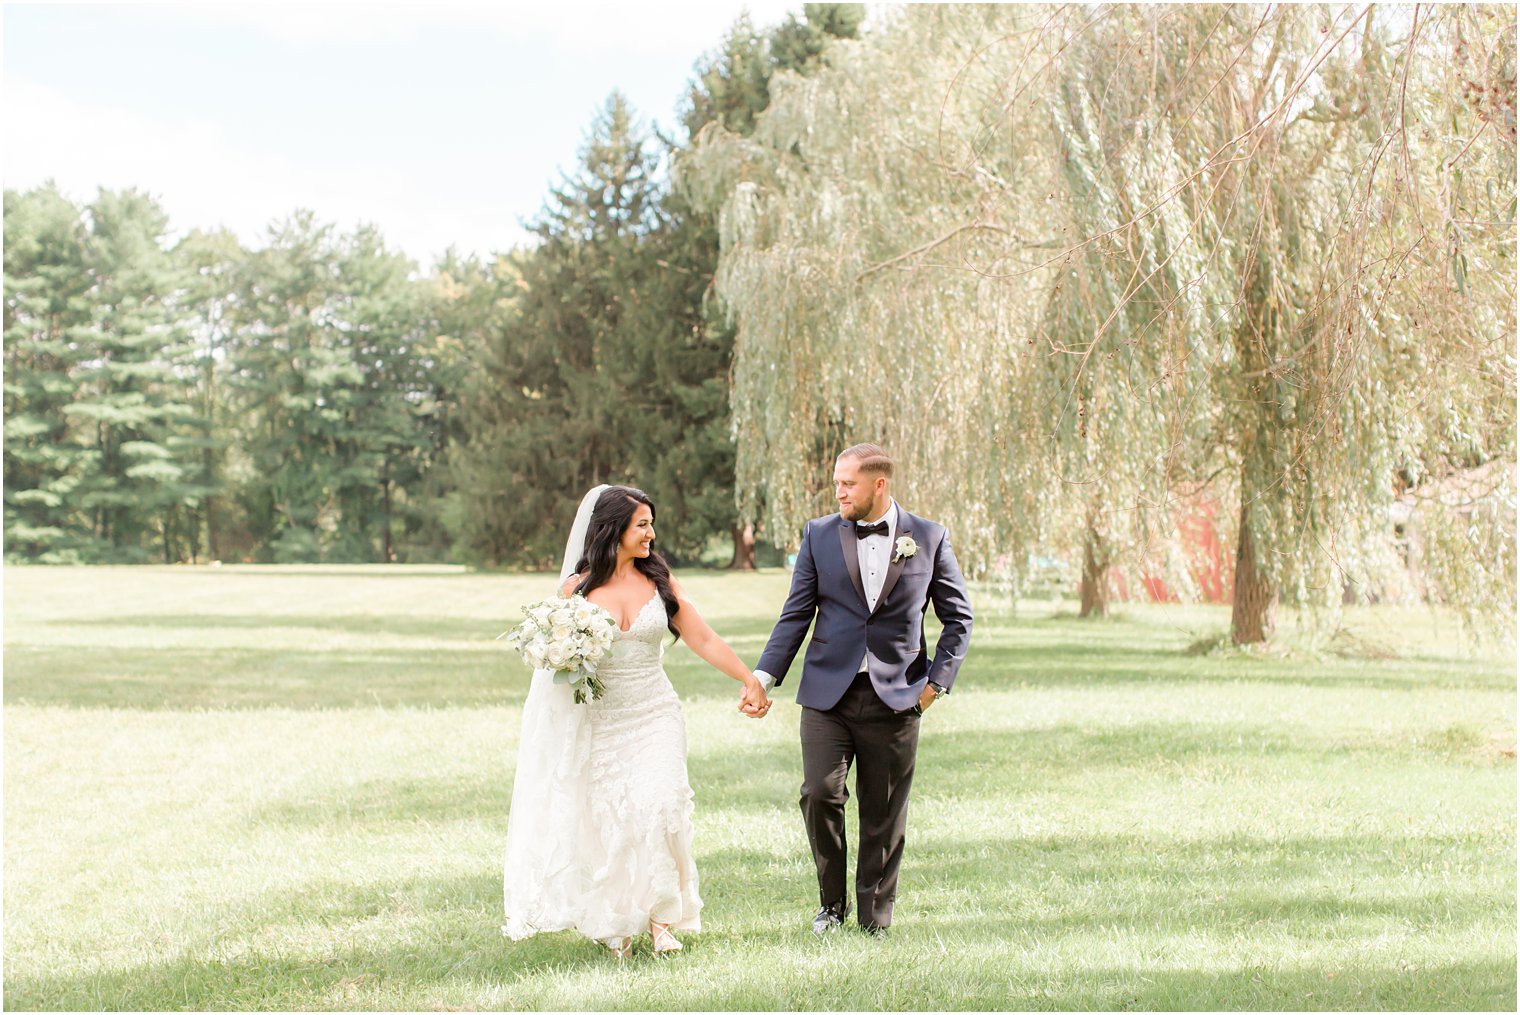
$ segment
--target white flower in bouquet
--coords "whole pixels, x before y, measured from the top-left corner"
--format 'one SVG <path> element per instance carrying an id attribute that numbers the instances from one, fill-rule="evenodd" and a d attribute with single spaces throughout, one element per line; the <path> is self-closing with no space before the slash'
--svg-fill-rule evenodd
<path id="1" fill-rule="evenodd" d="M 555 681 L 571 684 L 577 704 L 601 697 L 606 689 L 596 675 L 599 662 L 611 650 L 618 625 L 612 615 L 576 594 L 567 599 L 553 598 L 522 607 L 525 619 L 519 626 L 502 635 L 532 669 L 553 669 Z"/>

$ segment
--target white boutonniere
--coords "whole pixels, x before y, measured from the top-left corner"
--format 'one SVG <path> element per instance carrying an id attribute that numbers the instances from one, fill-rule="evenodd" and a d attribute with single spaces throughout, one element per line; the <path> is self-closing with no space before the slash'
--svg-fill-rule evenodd
<path id="1" fill-rule="evenodd" d="M 918 546 L 911 536 L 904 535 L 897 539 L 895 545 L 895 556 L 891 562 L 896 563 L 914 556 L 918 551 Z"/>

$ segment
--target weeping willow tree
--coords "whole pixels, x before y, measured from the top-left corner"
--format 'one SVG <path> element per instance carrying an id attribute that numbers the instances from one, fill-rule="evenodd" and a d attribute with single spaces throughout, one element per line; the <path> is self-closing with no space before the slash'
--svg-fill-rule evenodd
<path id="1" fill-rule="evenodd" d="M 721 209 L 717 293 L 737 324 L 732 393 L 740 509 L 751 519 L 764 502 L 764 537 L 795 546 L 803 519 L 828 511 L 832 462 L 840 449 L 859 440 L 881 441 L 899 461 L 898 498 L 908 507 L 949 523 L 963 564 L 978 572 L 1001 556 L 1018 561 L 1040 543 L 1052 482 L 1039 472 L 1029 434 L 1012 425 L 1008 394 L 1017 388 L 1028 324 L 1042 306 L 1038 279 L 1007 281 L 966 269 L 967 262 L 997 263 L 1006 244 L 1020 244 L 1020 213 L 1010 195 L 1048 195 L 1049 166 L 1037 155 L 1038 111 L 1026 101 L 1025 86 L 1036 71 L 1009 75 L 1027 44 L 1019 33 L 1038 29 L 1044 15 L 1023 8 L 913 6 L 894 14 L 859 41 L 838 41 L 809 78 L 783 74 L 771 82 L 771 102 L 749 138 L 707 129 L 675 167 L 686 187 Z M 1055 249 L 1051 229 L 1042 229 L 1039 244 Z"/>
<path id="2" fill-rule="evenodd" d="M 1046 153 L 1058 170 L 1050 199 L 1061 212 L 1060 235 L 1071 238 L 1047 284 L 1045 309 L 1034 336 L 1038 354 L 1030 364 L 1028 403 L 1048 407 L 1039 426 L 1048 469 L 1061 476 L 1065 541 L 1057 548 L 1082 560 L 1081 616 L 1105 614 L 1111 572 L 1127 571 L 1133 579 L 1160 576 L 1190 599 L 1198 592 L 1173 516 L 1180 497 L 1195 495 L 1207 485 L 1206 466 L 1198 454 L 1215 422 L 1213 392 L 1194 365 L 1209 358 L 1215 308 L 1228 301 L 1219 276 L 1208 272 L 1206 252 L 1190 242 L 1191 222 L 1181 202 L 1161 202 L 1152 214 L 1140 213 L 1186 184 L 1185 167 L 1173 156 L 1168 118 L 1156 115 L 1150 68 L 1110 57 L 1131 25 L 1105 24 L 1113 12 L 1089 11 L 1064 26 L 1062 55 L 1044 93 L 1049 112 Z"/>
<path id="3" fill-rule="evenodd" d="M 1169 525 L 1168 492 L 1196 405 L 1163 388 L 1180 354 L 1172 349 L 1137 349 L 1162 302 L 1186 285 L 1182 263 L 1147 281 L 1138 297 L 1110 277 L 1104 251 L 1085 251 L 1078 241 L 1119 214 L 1115 193 L 1132 203 L 1174 169 L 1164 164 L 1109 165 L 1095 114 L 1081 112 L 1080 77 L 1069 72 L 1070 50 L 1093 20 L 1086 9 L 912 6 L 859 43 L 838 47 L 827 70 L 780 87 L 750 142 L 716 133 L 704 136 L 680 168 L 724 202 L 719 291 L 738 321 L 733 400 L 743 494 L 763 490 L 772 508 L 770 539 L 794 539 L 798 521 L 828 508 L 827 482 L 834 453 L 855 440 L 880 439 L 903 461 L 902 500 L 951 524 L 963 563 L 976 574 L 995 569 L 1017 579 L 1036 550 L 1085 559 L 1085 593 L 1100 593 L 1110 564 L 1188 580 Z M 1083 119 L 1085 154 L 1058 150 L 1052 118 Z M 1172 341 L 1185 337 L 1188 322 L 1179 316 L 1159 332 Z M 1096 164 L 1100 183 L 1077 178 Z M 1106 338 L 1116 348 L 1086 348 Z"/>
<path id="4" fill-rule="evenodd" d="M 825 509 L 829 459 L 845 442 L 876 437 L 905 461 L 904 502 L 949 521 L 973 573 L 1047 545 L 1087 553 L 1096 572 L 1117 552 L 1145 567 L 1180 571 L 1170 514 L 1179 493 L 1205 488 L 1236 508 L 1224 536 L 1235 544 L 1235 642 L 1270 638 L 1276 604 L 1338 604 L 1345 591 L 1387 594 L 1399 570 L 1388 511 L 1396 495 L 1485 463 L 1501 463 L 1492 491 L 1455 523 L 1469 538 L 1428 538 L 1425 561 L 1446 602 L 1513 606 L 1514 315 L 1514 16 L 1503 9 L 1355 7 L 912 7 L 830 53 L 829 67 L 806 80 L 780 80 L 751 140 L 706 134 L 680 168 L 723 207 L 718 291 L 737 321 L 733 401 L 741 501 L 764 490 L 770 539 L 786 540 L 803 518 Z"/>
<path id="5" fill-rule="evenodd" d="M 1105 338 L 1079 351 L 1088 364 L 1101 348 L 1160 351 L 1175 347 L 1160 332 L 1186 330 L 1188 354 L 1167 373 L 1174 401 L 1193 400 L 1208 419 L 1188 460 L 1225 479 L 1236 503 L 1233 641 L 1250 644 L 1270 638 L 1277 603 L 1322 606 L 1377 593 L 1399 572 L 1389 518 L 1398 478 L 1514 457 L 1513 278 L 1514 219 L 1513 19 L 1464 8 L 1365 7 L 1110 8 L 1074 53 L 1098 130 L 1119 140 L 1118 152 L 1092 160 L 1095 170 L 1142 145 L 1144 163 L 1168 167 L 1139 195 L 1099 178 L 1081 201 L 1119 211 L 1085 238 L 1088 251 L 1109 243 L 1110 274 L 1122 284 L 1118 305 L 1094 304 Z M 1491 529 L 1475 541 L 1512 562 L 1512 483 L 1495 484 Z M 1507 591 L 1483 581 L 1444 590 L 1460 602 L 1514 603 L 1512 579 Z M 1133 344 L 1119 322 L 1137 301 L 1155 306 L 1153 335 Z M 1454 69 L 1470 46 L 1483 51 L 1476 77 L 1463 81 Z M 1442 544 L 1466 564 L 1444 575 L 1476 574 L 1471 549 Z M 1507 77 L 1508 113 L 1493 104 Z"/>

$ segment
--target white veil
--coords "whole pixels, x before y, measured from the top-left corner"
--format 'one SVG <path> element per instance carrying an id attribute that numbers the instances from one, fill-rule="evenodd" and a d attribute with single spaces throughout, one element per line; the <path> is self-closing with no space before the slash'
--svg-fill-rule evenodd
<path id="1" fill-rule="evenodd" d="M 540 669 L 534 673 L 524 709 L 509 820 L 504 872 L 505 934 L 517 940 L 538 932 L 572 928 L 580 921 L 585 885 L 590 873 L 585 862 L 582 838 L 590 753 L 590 733 L 583 705 L 576 705 L 570 685 L 553 681 L 553 671 Z M 582 555 L 590 518 L 605 485 L 591 489 L 581 500 L 562 558 L 560 582 L 571 576 Z"/>

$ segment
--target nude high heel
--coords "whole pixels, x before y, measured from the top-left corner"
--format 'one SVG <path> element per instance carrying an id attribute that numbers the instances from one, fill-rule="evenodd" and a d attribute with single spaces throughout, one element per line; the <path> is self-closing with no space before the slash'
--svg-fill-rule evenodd
<path id="1" fill-rule="evenodd" d="M 669 924 L 661 924 L 651 921 L 650 925 L 654 951 L 657 955 L 668 954 L 680 951 L 683 947 L 682 943 L 674 937 L 669 928 Z"/>

